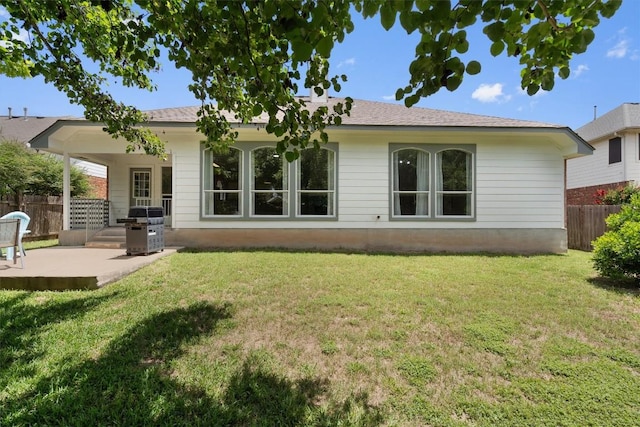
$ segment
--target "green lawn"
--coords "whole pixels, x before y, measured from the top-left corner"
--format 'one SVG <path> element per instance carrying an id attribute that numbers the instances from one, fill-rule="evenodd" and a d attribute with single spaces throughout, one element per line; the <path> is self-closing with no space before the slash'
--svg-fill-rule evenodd
<path id="1" fill-rule="evenodd" d="M 0 291 L 0 426 L 42 425 L 184 425 L 465 426 L 640 426 L 640 293 L 634 289 L 612 286 L 595 278 L 588 253 L 572 252 L 565 256 L 410 256 L 258 252 L 177 253 L 99 291 L 53 293 Z"/>

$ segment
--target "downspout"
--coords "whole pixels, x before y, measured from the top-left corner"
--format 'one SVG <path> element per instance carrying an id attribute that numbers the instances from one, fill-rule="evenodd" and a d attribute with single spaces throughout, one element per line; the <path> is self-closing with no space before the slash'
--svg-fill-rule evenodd
<path id="1" fill-rule="evenodd" d="M 63 173 L 63 230 L 67 232 L 70 228 L 70 158 L 69 154 L 65 151 L 63 155 L 63 162 L 64 166 Z"/>

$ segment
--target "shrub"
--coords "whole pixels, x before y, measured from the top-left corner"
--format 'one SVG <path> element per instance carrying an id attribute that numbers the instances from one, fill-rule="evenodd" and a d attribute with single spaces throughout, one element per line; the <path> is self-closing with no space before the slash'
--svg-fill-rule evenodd
<path id="1" fill-rule="evenodd" d="M 629 203 L 633 194 L 640 194 L 640 188 L 630 183 L 624 187 L 621 186 L 617 188 L 608 190 L 598 189 L 595 194 L 595 203 L 601 205 L 619 205 Z"/>
<path id="2" fill-rule="evenodd" d="M 630 199 L 629 203 L 623 205 L 619 213 L 610 215 L 606 220 L 608 231 L 593 242 L 594 249 L 593 258 L 595 268 L 602 276 L 616 279 L 629 278 L 640 279 L 640 194 L 633 194 Z"/>

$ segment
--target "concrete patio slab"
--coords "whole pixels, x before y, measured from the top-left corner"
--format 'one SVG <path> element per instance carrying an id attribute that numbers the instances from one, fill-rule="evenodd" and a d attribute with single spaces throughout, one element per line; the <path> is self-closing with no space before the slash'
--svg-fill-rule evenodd
<path id="1" fill-rule="evenodd" d="M 15 265 L 12 261 L 0 260 L 0 289 L 45 290 L 97 289 L 109 283 L 116 281 L 157 260 L 176 252 L 180 248 L 166 248 L 162 251 L 147 255 L 141 255 L 127 256 L 124 249 L 110 249 L 62 246 L 28 250 L 24 262 L 24 269 L 20 268 L 20 261 Z"/>

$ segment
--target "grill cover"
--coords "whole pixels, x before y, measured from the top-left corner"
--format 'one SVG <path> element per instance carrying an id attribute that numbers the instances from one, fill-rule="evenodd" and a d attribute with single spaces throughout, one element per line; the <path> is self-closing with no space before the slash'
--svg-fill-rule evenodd
<path id="1" fill-rule="evenodd" d="M 156 207 L 152 206 L 137 206 L 133 207 L 130 207 L 128 215 L 129 218 L 153 218 L 164 217 L 163 207 L 159 206 Z"/>

